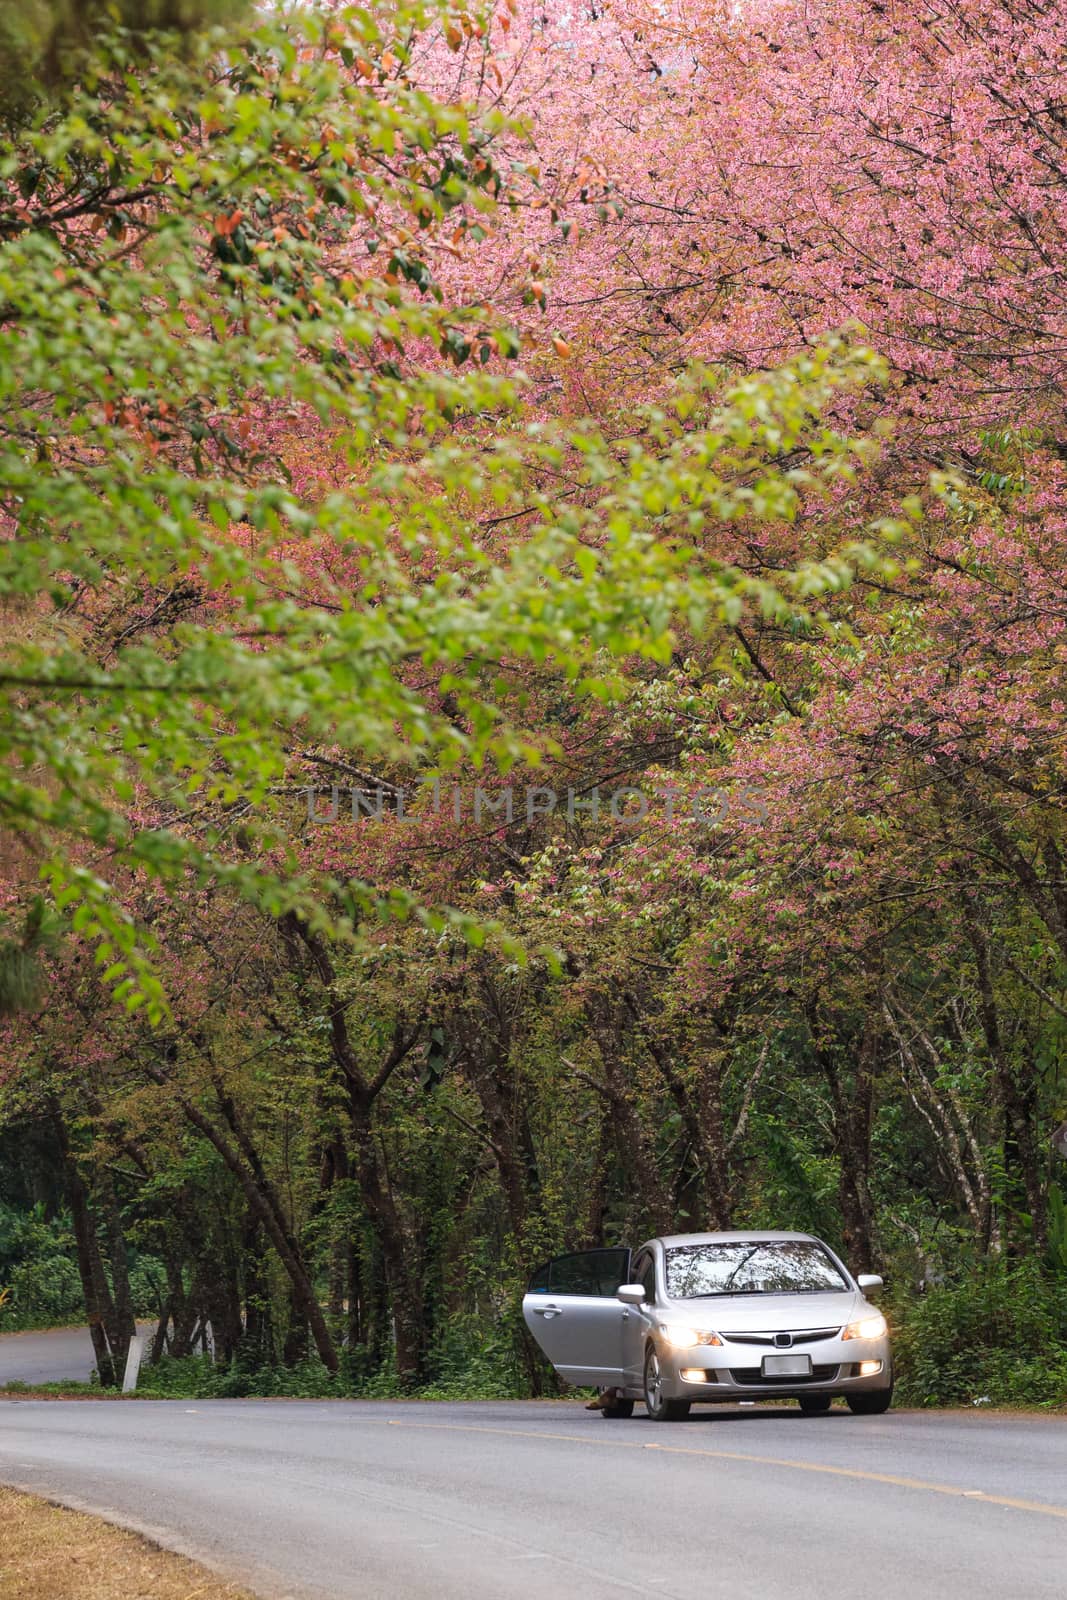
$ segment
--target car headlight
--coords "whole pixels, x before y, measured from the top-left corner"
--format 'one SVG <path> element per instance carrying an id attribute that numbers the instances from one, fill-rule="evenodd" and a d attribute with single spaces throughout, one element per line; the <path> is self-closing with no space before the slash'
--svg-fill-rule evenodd
<path id="1" fill-rule="evenodd" d="M 675 1349 L 685 1349 L 700 1345 L 707 1346 L 722 1346 L 722 1341 L 716 1332 L 699 1330 L 684 1325 L 662 1324 L 660 1330 L 669 1346 Z"/>
<path id="2" fill-rule="evenodd" d="M 883 1337 L 887 1332 L 887 1325 L 885 1317 L 879 1313 L 850 1323 L 844 1330 L 842 1337 L 846 1339 L 873 1339 Z"/>

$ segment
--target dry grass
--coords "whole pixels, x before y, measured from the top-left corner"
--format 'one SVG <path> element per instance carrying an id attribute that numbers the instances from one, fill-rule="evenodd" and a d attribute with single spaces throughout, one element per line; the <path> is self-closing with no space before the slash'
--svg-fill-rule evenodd
<path id="1" fill-rule="evenodd" d="M 0 1486 L 0 1595 L 5 1600 L 252 1600 L 247 1591 L 220 1580 L 192 1561 L 158 1549 L 146 1540 L 87 1515 L 53 1506 L 45 1502 Z"/>

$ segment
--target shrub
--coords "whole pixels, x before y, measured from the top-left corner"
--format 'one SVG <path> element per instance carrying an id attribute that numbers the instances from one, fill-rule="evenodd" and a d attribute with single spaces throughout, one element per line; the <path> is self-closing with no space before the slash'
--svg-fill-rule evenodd
<path id="1" fill-rule="evenodd" d="M 451 1319 L 442 1331 L 429 1359 L 430 1379 L 422 1392 L 429 1399 L 499 1399 L 516 1397 L 528 1393 L 528 1383 L 519 1366 L 514 1338 L 506 1322 L 502 1321 L 488 1329 L 475 1317 L 458 1316 Z"/>
<path id="2" fill-rule="evenodd" d="M 47 1217 L 41 1205 L 23 1213 L 0 1203 L 0 1279 L 9 1291 L 0 1309 L 0 1329 L 20 1329 L 76 1320 L 83 1312 L 80 1280 L 73 1252 L 73 1242 L 66 1219 Z"/>
<path id="3" fill-rule="evenodd" d="M 896 1306 L 894 1354 L 901 1399 L 925 1406 L 971 1403 L 985 1399 L 995 1404 L 1067 1404 L 1067 1284 L 1044 1273 L 1035 1261 L 1015 1265 L 991 1264 L 959 1283 L 933 1288 L 920 1298 Z"/>

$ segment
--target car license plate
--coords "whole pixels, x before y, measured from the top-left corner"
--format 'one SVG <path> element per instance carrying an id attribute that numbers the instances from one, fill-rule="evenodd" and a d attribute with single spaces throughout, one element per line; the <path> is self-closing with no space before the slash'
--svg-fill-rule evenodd
<path id="1" fill-rule="evenodd" d="M 807 1355 L 769 1355 L 762 1358 L 762 1376 L 774 1378 L 810 1377 L 812 1369 L 811 1357 Z"/>

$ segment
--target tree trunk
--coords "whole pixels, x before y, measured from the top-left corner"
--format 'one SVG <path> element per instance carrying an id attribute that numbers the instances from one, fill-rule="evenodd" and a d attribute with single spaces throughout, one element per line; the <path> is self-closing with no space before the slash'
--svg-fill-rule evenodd
<path id="1" fill-rule="evenodd" d="M 498 1072 L 498 1063 L 484 1062 L 471 1071 L 471 1080 L 484 1115 L 512 1233 L 517 1241 L 522 1239 L 528 1216 L 526 1163 L 516 1141 L 513 1121 L 508 1111 Z"/>
<path id="2" fill-rule="evenodd" d="M 276 1251 L 291 1283 L 295 1302 L 307 1320 L 319 1357 L 330 1373 L 338 1371 L 337 1354 L 298 1243 L 290 1232 L 280 1204 L 245 1131 L 241 1129 L 234 1108 L 230 1104 L 227 1116 L 239 1141 L 237 1145 L 220 1130 L 202 1110 L 175 1088 L 161 1070 L 150 1066 L 147 1070 L 154 1081 L 171 1089 L 180 1108 L 190 1122 L 216 1150 L 241 1187 L 246 1201 Z"/>
<path id="3" fill-rule="evenodd" d="M 405 1386 L 413 1386 L 423 1380 L 425 1358 L 422 1296 L 418 1279 L 410 1264 L 411 1247 L 391 1193 L 382 1179 L 373 1131 L 372 1108 L 353 1086 L 350 1095 L 349 1107 L 356 1178 L 367 1216 L 377 1235 L 392 1307 L 397 1370 Z"/>
<path id="4" fill-rule="evenodd" d="M 880 1040 L 873 1012 L 868 1014 L 863 1036 L 850 1083 L 844 1079 L 833 1044 L 825 1045 L 816 1042 L 816 1054 L 830 1090 L 834 1114 L 835 1139 L 840 1171 L 839 1193 L 844 1251 L 852 1272 L 872 1271 L 877 1254 L 874 1236 L 873 1208 L 869 1183 L 871 1151 L 870 1147 L 875 1065 Z"/>
<path id="5" fill-rule="evenodd" d="M 117 1387 L 123 1378 L 118 1355 L 112 1346 L 108 1330 L 117 1331 L 117 1319 L 101 1256 L 89 1191 L 70 1145 L 66 1124 L 58 1101 L 52 1099 L 48 1105 L 61 1159 L 70 1210 L 87 1323 L 89 1328 L 100 1384 L 107 1389 Z"/>
<path id="6" fill-rule="evenodd" d="M 973 1224 L 978 1241 L 983 1249 L 999 1250 L 999 1240 L 988 1172 L 973 1128 L 958 1095 L 951 1092 L 941 1094 L 923 1067 L 914 1045 L 924 1055 L 936 1076 L 941 1067 L 936 1048 L 926 1032 L 903 1010 L 900 1021 L 886 1002 L 883 1013 L 900 1053 L 902 1080 L 914 1105 L 930 1128 L 945 1168 Z M 957 1126 L 957 1121 L 972 1161 L 973 1175 L 968 1171 Z M 911 1042 L 905 1036 L 904 1025 L 911 1030 Z"/>
<path id="7" fill-rule="evenodd" d="M 695 1086 L 688 1083 L 668 1048 L 645 1030 L 643 1038 L 682 1120 L 700 1175 L 701 1192 L 705 1213 L 700 1226 L 713 1231 L 730 1228 L 732 1208 L 727 1166 L 726 1143 L 721 1095 L 721 1075 L 707 1060 Z M 629 1001 L 635 1024 L 638 1020 L 637 1003 Z"/>
<path id="8" fill-rule="evenodd" d="M 596 1151 L 589 1186 L 589 1203 L 585 1234 L 586 1248 L 596 1248 L 604 1245 L 604 1225 L 613 1146 L 611 1126 L 607 1118 L 601 1117 L 599 1126 Z"/>
<path id="9" fill-rule="evenodd" d="M 282 931 L 296 964 L 300 939 L 325 993 L 332 1056 L 347 1088 L 351 1149 L 349 1153 L 368 1221 L 377 1234 L 392 1304 L 397 1367 L 405 1384 L 419 1383 L 424 1375 L 425 1337 L 422 1295 L 418 1273 L 412 1265 L 414 1242 L 408 1235 L 388 1184 L 383 1182 L 374 1137 L 374 1106 L 399 1066 L 407 1059 L 422 1029 L 422 1015 L 411 1021 L 398 1017 L 389 1051 L 373 1073 L 364 1071 L 348 1030 L 344 1004 L 338 1000 L 336 978 L 326 940 L 293 915 L 282 919 Z"/>
<path id="10" fill-rule="evenodd" d="M 598 1082 L 584 1074 L 578 1074 L 604 1097 L 621 1162 L 638 1197 L 651 1232 L 668 1232 L 673 1222 L 672 1207 L 643 1123 L 634 1105 L 623 1066 L 624 1042 L 630 1034 L 630 1019 L 616 1014 L 616 1008 L 607 999 L 600 997 L 590 1004 L 589 1013 L 604 1071 L 604 1082 Z"/>
<path id="11" fill-rule="evenodd" d="M 124 1373 L 131 1340 L 137 1333 L 129 1276 L 125 1235 L 118 1203 L 110 1173 L 105 1170 L 100 1177 L 99 1188 L 112 1290 L 109 1300 L 106 1324 L 109 1344 L 117 1378 Z"/>
<path id="12" fill-rule="evenodd" d="M 1012 1061 L 1005 1046 L 1000 1024 L 987 942 L 970 897 L 964 894 L 964 920 L 975 957 L 979 996 L 979 1009 L 988 1051 L 995 1075 L 1005 1134 L 1004 1144 L 1005 1168 L 1022 1188 L 1031 1221 L 1032 1242 L 1036 1251 L 1043 1251 L 1047 1244 L 1047 1209 L 1041 1174 L 1041 1154 L 1037 1133 L 1037 1078 L 1033 1069 L 1021 1070 Z"/>

